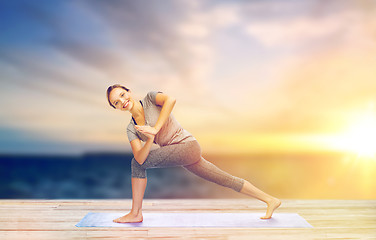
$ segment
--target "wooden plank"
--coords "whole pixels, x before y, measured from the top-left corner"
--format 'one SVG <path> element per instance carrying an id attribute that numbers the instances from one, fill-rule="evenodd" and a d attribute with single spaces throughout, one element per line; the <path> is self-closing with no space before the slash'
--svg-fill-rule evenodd
<path id="1" fill-rule="evenodd" d="M 176 239 L 185 238 L 220 239 L 270 239 L 376 239 L 376 200 L 304 200 L 284 199 L 282 205 L 277 211 L 281 213 L 298 213 L 308 221 L 315 228 L 290 229 L 292 228 L 276 229 L 266 228 L 262 229 L 226 228 L 78 228 L 74 226 L 89 212 L 121 212 L 128 213 L 132 205 L 131 199 L 101 200 L 86 199 L 80 200 L 0 200 L 0 239 L 76 239 L 99 238 L 113 239 L 126 238 L 142 238 L 146 239 L 155 238 L 172 238 Z M 255 212 L 264 213 L 267 205 L 254 199 L 145 199 L 143 205 L 143 212 Z"/>

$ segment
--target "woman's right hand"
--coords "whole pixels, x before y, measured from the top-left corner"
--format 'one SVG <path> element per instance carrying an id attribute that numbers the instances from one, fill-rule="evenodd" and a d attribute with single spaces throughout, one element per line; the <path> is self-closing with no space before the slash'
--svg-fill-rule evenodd
<path id="1" fill-rule="evenodd" d="M 144 135 L 150 139 L 154 140 L 155 136 L 155 135 L 149 133 L 143 132 L 142 134 Z"/>
<path id="2" fill-rule="evenodd" d="M 154 141 L 155 135 L 155 134 L 149 131 L 148 130 L 147 128 L 149 127 L 150 129 L 150 126 L 142 126 L 136 125 L 135 128 L 141 133 L 150 139 L 153 139 Z"/>

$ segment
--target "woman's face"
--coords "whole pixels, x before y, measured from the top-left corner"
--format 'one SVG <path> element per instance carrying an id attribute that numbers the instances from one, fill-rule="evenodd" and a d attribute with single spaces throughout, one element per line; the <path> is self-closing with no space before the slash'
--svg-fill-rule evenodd
<path id="1" fill-rule="evenodd" d="M 116 109 L 118 109 L 122 111 L 129 111 L 133 106 L 133 98 L 131 97 L 131 93 L 127 91 L 122 88 L 115 88 L 110 92 L 109 97 L 110 102 L 114 105 Z"/>

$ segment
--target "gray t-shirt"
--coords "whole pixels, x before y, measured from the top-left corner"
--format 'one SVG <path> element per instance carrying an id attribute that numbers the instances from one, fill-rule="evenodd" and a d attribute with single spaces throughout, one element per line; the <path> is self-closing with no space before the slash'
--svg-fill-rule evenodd
<path id="1" fill-rule="evenodd" d="M 197 139 L 193 135 L 183 128 L 175 118 L 171 112 L 169 117 L 165 123 L 156 135 L 155 134 L 154 143 L 162 146 L 185 142 L 193 141 Z M 149 126 L 154 127 L 159 117 L 162 108 L 156 104 L 156 99 L 157 91 L 152 91 L 147 93 L 146 97 L 141 100 L 140 101 L 143 107 L 145 116 L 145 125 Z M 132 116 L 128 125 L 127 130 L 127 135 L 130 142 L 135 139 L 139 139 L 145 142 L 149 138 L 136 130 L 135 125 L 136 124 Z"/>

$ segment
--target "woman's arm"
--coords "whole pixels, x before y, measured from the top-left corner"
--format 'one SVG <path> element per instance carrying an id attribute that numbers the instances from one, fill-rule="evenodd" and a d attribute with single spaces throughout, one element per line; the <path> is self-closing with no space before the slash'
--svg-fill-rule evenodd
<path id="1" fill-rule="evenodd" d="M 147 158 L 150 152 L 150 150 L 154 140 L 154 137 L 151 137 L 147 139 L 147 140 L 143 147 L 142 147 L 141 143 L 139 139 L 135 139 L 137 140 L 131 142 L 131 145 L 135 159 L 141 166 Z"/>
<path id="2" fill-rule="evenodd" d="M 176 99 L 165 94 L 161 93 L 157 93 L 156 98 L 156 102 L 157 104 L 162 106 L 162 108 L 160 114 L 156 123 L 154 127 L 157 131 L 158 133 L 167 120 L 176 102 Z"/>
<path id="3" fill-rule="evenodd" d="M 167 120 L 176 102 L 176 99 L 167 95 L 162 93 L 158 93 L 156 96 L 156 104 L 162 106 L 162 108 L 160 114 L 156 123 L 154 127 L 148 126 L 146 126 L 136 125 L 135 128 L 142 133 L 147 133 L 152 134 L 154 135 L 158 133 Z"/>

